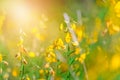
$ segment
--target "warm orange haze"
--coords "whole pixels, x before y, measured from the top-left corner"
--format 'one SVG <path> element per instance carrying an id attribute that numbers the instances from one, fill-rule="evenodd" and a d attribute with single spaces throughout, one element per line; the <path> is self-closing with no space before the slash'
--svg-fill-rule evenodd
<path id="1" fill-rule="evenodd" d="M 0 0 L 0 80 L 120 80 L 120 0 Z"/>

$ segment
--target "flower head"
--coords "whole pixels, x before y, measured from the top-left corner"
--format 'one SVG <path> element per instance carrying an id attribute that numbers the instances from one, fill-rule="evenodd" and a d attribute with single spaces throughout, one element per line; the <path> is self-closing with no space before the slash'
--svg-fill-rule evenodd
<path id="1" fill-rule="evenodd" d="M 0 62 L 2 62 L 3 58 L 2 59 L 2 54 L 0 54 Z"/>
<path id="2" fill-rule="evenodd" d="M 118 1 L 115 6 L 114 9 L 117 17 L 120 17 L 120 1 Z"/>

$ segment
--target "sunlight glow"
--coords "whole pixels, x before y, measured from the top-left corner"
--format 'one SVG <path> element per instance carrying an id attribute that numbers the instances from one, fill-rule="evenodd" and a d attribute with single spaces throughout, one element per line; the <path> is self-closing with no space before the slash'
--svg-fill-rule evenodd
<path id="1" fill-rule="evenodd" d="M 30 21 L 30 16 L 31 18 L 30 14 L 31 14 L 29 7 L 25 4 L 17 3 L 19 4 L 16 4 L 12 5 L 10 12 L 11 12 L 11 15 L 16 22 L 17 20 L 17 23 L 26 23 Z"/>

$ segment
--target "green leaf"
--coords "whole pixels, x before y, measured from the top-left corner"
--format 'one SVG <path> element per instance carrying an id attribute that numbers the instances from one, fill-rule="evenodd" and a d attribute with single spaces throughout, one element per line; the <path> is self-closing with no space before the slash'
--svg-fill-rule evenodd
<path id="1" fill-rule="evenodd" d="M 68 56 L 76 50 L 70 50 L 72 51 L 69 51 L 65 54 Z"/>
<path id="2" fill-rule="evenodd" d="M 20 73 L 21 79 L 23 77 L 24 73 L 24 65 L 22 64 L 20 69 Z"/>
<path id="3" fill-rule="evenodd" d="M 113 79 L 116 80 L 120 80 L 120 74 L 119 74 Z"/>
<path id="4" fill-rule="evenodd" d="M 98 17 L 102 20 L 104 20 L 106 14 L 108 10 L 107 8 L 104 8 L 100 9 L 100 11 L 98 15 Z"/>
<path id="5" fill-rule="evenodd" d="M 63 76 L 64 80 L 70 80 L 71 75 L 69 71 L 67 72 L 62 73 L 62 78 Z"/>
<path id="6" fill-rule="evenodd" d="M 75 57 L 70 57 L 69 61 L 68 62 L 69 66 L 70 65 L 75 61 Z"/>
<path id="7" fill-rule="evenodd" d="M 68 45 L 67 50 L 70 51 L 70 47 L 68 43 Z"/>

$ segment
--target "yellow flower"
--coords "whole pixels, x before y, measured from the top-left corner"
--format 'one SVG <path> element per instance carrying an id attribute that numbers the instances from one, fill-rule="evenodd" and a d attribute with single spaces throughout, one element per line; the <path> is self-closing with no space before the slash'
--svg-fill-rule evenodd
<path id="1" fill-rule="evenodd" d="M 46 56 L 47 54 L 46 59 L 46 61 L 50 63 L 55 62 L 56 62 L 56 56 L 54 52 L 47 52 Z"/>
<path id="2" fill-rule="evenodd" d="M 29 52 L 29 57 L 34 58 L 35 57 L 35 53 L 33 52 Z"/>
<path id="3" fill-rule="evenodd" d="M 56 62 L 56 58 L 52 57 L 53 56 L 48 56 L 47 58 L 46 56 L 46 61 L 50 63 L 55 62 Z"/>
<path id="4" fill-rule="evenodd" d="M 54 49 L 53 50 L 54 46 L 52 45 L 50 45 L 47 49 L 46 51 L 49 52 L 53 51 Z"/>
<path id="5" fill-rule="evenodd" d="M 18 75 L 18 71 L 15 67 L 12 71 L 12 75 L 15 77 L 19 76 Z"/>
<path id="6" fill-rule="evenodd" d="M 95 31 L 99 33 L 100 31 L 102 26 L 101 25 L 102 21 L 101 23 L 101 19 L 97 18 L 95 20 L 95 28 L 93 29 L 94 33 Z"/>
<path id="7" fill-rule="evenodd" d="M 37 28 L 33 28 L 31 32 L 34 34 L 38 33 L 38 29 Z"/>
<path id="8" fill-rule="evenodd" d="M 63 29 L 64 28 L 63 23 L 61 23 L 59 28 L 61 32 Z"/>
<path id="9" fill-rule="evenodd" d="M 27 74 L 26 79 L 26 80 L 30 80 L 30 78 Z"/>
<path id="10" fill-rule="evenodd" d="M 76 24 L 74 23 L 72 23 L 71 26 L 73 30 L 76 30 Z"/>
<path id="11" fill-rule="evenodd" d="M 56 57 L 55 53 L 51 52 L 50 51 L 49 55 L 55 58 Z"/>
<path id="12" fill-rule="evenodd" d="M 45 56 L 46 54 L 46 58 L 45 58 L 47 62 L 52 63 L 52 62 L 56 62 L 56 56 L 54 52 L 53 51 L 53 47 L 55 46 L 51 45 L 47 48 L 46 52 Z"/>
<path id="13" fill-rule="evenodd" d="M 81 49 L 80 48 L 76 48 L 75 51 L 76 56 L 77 55 L 80 54 Z"/>
<path id="14" fill-rule="evenodd" d="M 0 62 L 2 62 L 2 58 L 3 60 L 2 55 L 2 54 L 0 54 Z"/>
<path id="15" fill-rule="evenodd" d="M 75 31 L 79 42 L 80 41 L 81 41 L 83 37 L 83 29 L 81 28 L 77 28 Z"/>
<path id="16" fill-rule="evenodd" d="M 86 56 L 86 54 L 85 53 L 84 53 L 80 55 L 79 60 L 82 64 L 84 60 L 85 60 Z"/>
<path id="17" fill-rule="evenodd" d="M 46 71 L 44 72 L 48 74 L 50 72 L 48 70 L 44 70 Z"/>
<path id="18" fill-rule="evenodd" d="M 120 1 L 118 1 L 115 5 L 114 9 L 117 17 L 120 17 Z"/>
<path id="19" fill-rule="evenodd" d="M 53 44 L 55 49 L 58 49 L 65 48 L 64 44 L 61 38 L 60 38 L 56 40 L 55 40 Z"/>
<path id="20" fill-rule="evenodd" d="M 76 76 L 79 76 L 80 75 L 80 71 L 79 70 L 76 74 Z"/>
<path id="21" fill-rule="evenodd" d="M 44 70 L 42 69 L 39 70 L 40 75 L 43 75 L 44 74 Z"/>
<path id="22" fill-rule="evenodd" d="M 95 44 L 98 40 L 98 32 L 94 31 L 92 37 L 93 44 L 94 42 Z"/>
<path id="23" fill-rule="evenodd" d="M 68 32 L 66 35 L 65 40 L 68 44 L 71 40 L 71 34 Z"/>
<path id="24" fill-rule="evenodd" d="M 63 71 L 61 72 L 66 72 L 68 69 L 68 65 L 66 63 L 62 62 L 58 67 L 59 68 Z"/>
<path id="25" fill-rule="evenodd" d="M 110 67 L 112 70 L 116 70 L 120 68 L 120 55 L 116 54 L 112 57 L 110 64 L 111 62 Z"/>
<path id="26" fill-rule="evenodd" d="M 109 34 L 112 35 L 120 31 L 120 27 L 116 25 L 111 25 L 113 26 L 108 27 Z"/>
<path id="27" fill-rule="evenodd" d="M 115 32 L 119 32 L 120 31 L 120 27 L 116 25 L 115 26 L 114 24 L 113 29 Z"/>

